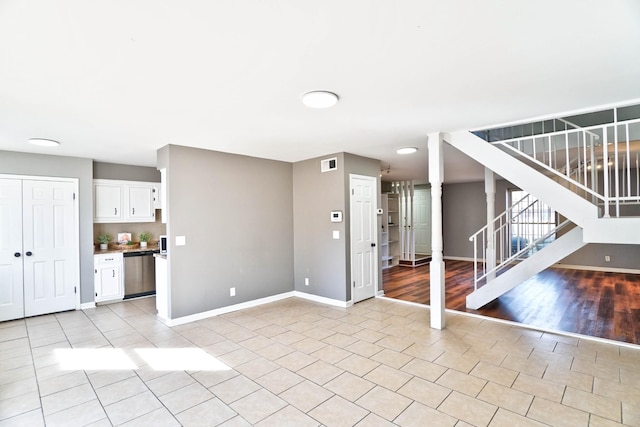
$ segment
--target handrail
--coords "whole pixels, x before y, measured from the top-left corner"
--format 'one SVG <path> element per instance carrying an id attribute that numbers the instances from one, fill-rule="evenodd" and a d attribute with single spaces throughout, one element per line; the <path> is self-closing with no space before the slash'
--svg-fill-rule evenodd
<path id="1" fill-rule="evenodd" d="M 476 253 L 477 247 L 477 233 L 468 239 L 474 243 L 474 289 L 476 290 L 482 286 L 481 282 L 486 279 L 497 275 L 516 260 L 521 259 L 523 256 L 547 241 L 553 236 L 572 222 L 567 219 L 537 239 L 516 251 L 493 267 L 488 269 L 486 267 L 486 257 L 485 260 L 485 268 L 482 268 L 482 273 L 478 275 L 479 265 L 479 260 Z"/>
<path id="2" fill-rule="evenodd" d="M 534 164 L 560 179 L 565 186 L 572 186 L 579 190 L 585 199 L 602 206 L 601 215 L 605 217 L 621 215 L 621 205 L 640 199 L 640 180 L 633 189 L 631 176 L 640 177 L 640 166 L 637 161 L 640 150 L 631 146 L 631 142 L 640 141 L 640 118 L 575 129 L 570 129 L 523 137 L 507 139 L 491 143 L 526 158 Z M 635 156 L 636 164 L 632 166 L 631 158 Z"/>
<path id="3" fill-rule="evenodd" d="M 474 252 L 474 282 L 477 286 L 480 281 L 497 273 L 514 259 L 533 247 L 540 245 L 540 239 L 535 239 L 531 242 L 525 240 L 531 230 L 523 230 L 519 228 L 523 225 L 528 228 L 546 224 L 546 222 L 535 222 L 527 221 L 521 222 L 520 218 L 525 218 L 531 216 L 539 216 L 541 211 L 548 213 L 548 208 L 543 202 L 528 193 L 527 195 L 514 203 L 503 212 L 471 236 L 469 240 L 473 242 Z M 550 235 L 558 226 L 544 234 L 543 240 L 549 239 Z M 516 241 L 513 235 L 513 230 L 517 230 Z M 479 259 L 485 260 L 483 264 L 479 264 Z M 478 248 L 483 256 L 478 256 Z M 526 241 L 524 245 L 522 238 Z M 518 211 L 514 214 L 517 207 Z"/>
<path id="4" fill-rule="evenodd" d="M 565 130 L 544 132 L 545 121 L 532 123 L 531 135 L 523 136 L 488 142 L 526 159 L 556 178 L 558 182 L 598 206 L 601 217 L 622 216 L 621 205 L 640 204 L 640 118 L 618 121 L 617 110 L 615 110 L 613 121 L 603 124 L 581 127 L 563 118 L 553 118 L 565 124 Z M 511 263 L 547 241 L 571 221 L 565 221 L 540 237 L 520 248 L 520 239 L 513 246 L 511 226 L 530 209 L 534 209 L 538 201 L 527 201 L 525 196 L 488 223 L 468 239 L 474 244 L 474 286 L 476 290 L 483 282 L 488 282 Z M 490 130 L 483 131 L 487 141 L 504 135 L 504 131 L 528 133 L 528 129 L 518 129 L 514 126 L 497 129 L 502 135 L 491 135 Z M 524 201 L 526 206 L 514 216 L 513 209 Z M 535 124 L 543 124 L 542 133 L 535 134 Z M 483 256 L 478 256 L 478 248 Z"/>

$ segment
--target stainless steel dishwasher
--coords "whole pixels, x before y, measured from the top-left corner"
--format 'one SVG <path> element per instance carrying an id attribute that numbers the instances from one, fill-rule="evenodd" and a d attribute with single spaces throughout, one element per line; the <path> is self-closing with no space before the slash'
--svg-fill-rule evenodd
<path id="1" fill-rule="evenodd" d="M 153 255 L 154 251 L 125 252 L 123 255 L 124 259 L 124 299 L 150 295 L 155 294 L 155 263 Z"/>

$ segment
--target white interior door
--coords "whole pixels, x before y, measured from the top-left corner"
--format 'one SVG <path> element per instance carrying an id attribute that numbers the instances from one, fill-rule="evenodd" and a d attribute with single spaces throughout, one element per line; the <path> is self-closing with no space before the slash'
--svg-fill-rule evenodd
<path id="1" fill-rule="evenodd" d="M 351 247 L 351 277 L 353 289 L 352 299 L 354 303 L 375 296 L 377 288 L 377 253 L 375 245 L 377 238 L 377 183 L 376 178 L 356 175 L 350 175 L 350 225 Z"/>
<path id="2" fill-rule="evenodd" d="M 431 221 L 430 217 L 431 207 L 430 190 L 426 189 L 419 189 L 414 191 L 413 205 L 414 209 L 413 215 L 414 223 L 415 249 L 415 253 L 422 254 L 431 254 Z"/>
<path id="3" fill-rule="evenodd" d="M 23 222 L 24 304 L 25 316 L 30 316 L 67 310 L 75 308 L 76 265 L 77 259 L 75 237 L 74 203 L 73 196 L 74 184 L 70 182 L 23 180 Z"/>
<path id="4" fill-rule="evenodd" d="M 20 318 L 24 317 L 23 277 L 22 218 L 22 181 L 17 179 L 0 179 L 0 321 Z"/>

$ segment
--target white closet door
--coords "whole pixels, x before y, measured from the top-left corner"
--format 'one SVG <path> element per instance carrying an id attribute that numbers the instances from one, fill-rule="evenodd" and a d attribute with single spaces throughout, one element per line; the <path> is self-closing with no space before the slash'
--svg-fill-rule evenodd
<path id="1" fill-rule="evenodd" d="M 431 209 L 430 190 L 426 189 L 420 189 L 415 191 L 414 200 L 414 221 L 415 243 L 415 253 L 431 255 Z"/>
<path id="2" fill-rule="evenodd" d="M 376 296 L 377 288 L 377 252 L 375 246 L 377 235 L 377 215 L 376 211 L 377 195 L 376 179 L 372 177 L 350 175 L 350 187 L 351 191 L 350 204 L 351 267 L 351 278 L 353 285 L 352 299 L 354 303 Z"/>
<path id="3" fill-rule="evenodd" d="M 0 321 L 20 318 L 24 317 L 23 292 L 23 259 L 22 236 L 22 181 L 15 179 L 0 179 Z"/>
<path id="4" fill-rule="evenodd" d="M 73 184 L 68 182 L 25 180 L 23 184 L 23 229 L 24 295 L 25 317 L 48 313 L 75 309 L 75 268 L 76 264 L 74 218 Z"/>

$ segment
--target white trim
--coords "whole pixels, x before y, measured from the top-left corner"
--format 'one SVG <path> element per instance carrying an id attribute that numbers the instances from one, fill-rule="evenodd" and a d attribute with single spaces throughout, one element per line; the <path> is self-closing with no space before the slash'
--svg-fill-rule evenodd
<path id="1" fill-rule="evenodd" d="M 579 265 L 565 264 L 558 263 L 553 265 L 549 268 L 560 268 L 576 270 L 593 271 L 604 272 L 617 273 L 636 274 L 640 274 L 640 269 L 621 268 L 613 267 L 604 267 L 583 265 Z M 444 259 L 446 260 L 459 261 L 463 261 L 474 262 L 473 258 L 452 256 L 445 256 Z"/>
<path id="2" fill-rule="evenodd" d="M 640 103 L 640 98 L 615 103 L 604 104 L 599 106 L 585 108 L 557 113 L 544 115 L 507 122 L 484 126 L 477 127 L 467 131 L 472 132 L 490 129 L 514 126 L 540 121 L 555 119 L 581 114 L 596 112 L 611 109 L 624 107 L 634 105 Z"/>
<path id="3" fill-rule="evenodd" d="M 379 290 L 378 292 L 377 290 L 376 297 L 383 297 L 385 296 L 384 291 L 385 290 Z"/>
<path id="4" fill-rule="evenodd" d="M 475 260 L 471 257 L 466 257 L 448 256 L 444 256 L 443 258 L 444 260 L 461 261 L 467 261 L 472 262 Z"/>
<path id="5" fill-rule="evenodd" d="M 295 296 L 295 292 L 293 291 L 272 296 L 224 307 L 173 319 L 168 319 L 158 316 L 156 317 L 168 326 L 172 327 L 200 320 L 244 309 L 251 308 L 261 305 L 277 301 Z"/>
<path id="6" fill-rule="evenodd" d="M 86 303 L 82 303 L 79 308 L 82 310 L 91 309 L 96 308 L 96 306 L 95 302 L 90 302 Z"/>
<path id="7" fill-rule="evenodd" d="M 575 338 L 588 341 L 592 341 L 611 345 L 615 345 L 635 349 L 637 350 L 640 346 L 639 345 L 592 336 L 582 335 L 577 333 L 562 331 L 530 325 L 502 319 L 494 318 L 478 314 L 459 311 L 451 309 L 445 309 L 446 313 L 465 316 L 476 318 L 485 321 L 493 322 L 521 328 L 523 329 L 539 331 L 543 333 L 547 333 Z M 387 297 L 381 297 L 385 299 L 416 307 L 423 307 L 430 310 L 431 309 L 430 305 L 395 299 Z"/>
<path id="8" fill-rule="evenodd" d="M 324 304 L 329 305 L 346 308 L 352 306 L 353 304 L 352 300 L 348 301 L 342 301 L 328 298 L 312 294 L 310 294 L 298 291 L 293 291 L 293 296 L 296 297 Z"/>
<path id="9" fill-rule="evenodd" d="M 617 268 L 615 267 L 604 267 L 590 266 L 580 265 L 562 264 L 558 263 L 551 266 L 553 268 L 560 268 L 578 270 L 595 271 L 602 272 L 621 273 L 636 274 L 640 274 L 640 269 Z"/>

